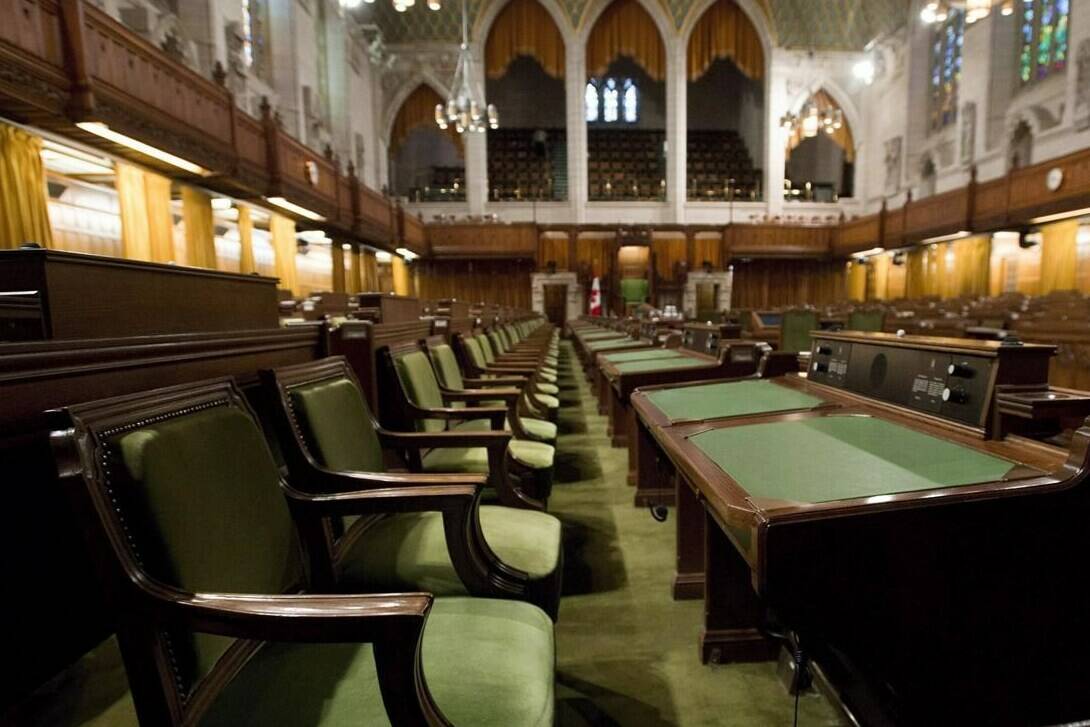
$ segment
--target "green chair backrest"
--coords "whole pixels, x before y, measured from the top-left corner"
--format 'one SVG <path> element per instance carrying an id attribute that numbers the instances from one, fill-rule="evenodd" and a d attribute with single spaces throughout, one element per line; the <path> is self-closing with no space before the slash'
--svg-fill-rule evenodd
<path id="1" fill-rule="evenodd" d="M 489 364 L 495 363 L 495 352 L 491 342 L 487 335 L 480 335 L 476 337 L 480 345 L 482 353 L 486 362 Z"/>
<path id="2" fill-rule="evenodd" d="M 382 448 L 366 401 L 358 387 L 349 378 L 339 378 L 300 386 L 291 390 L 290 395 L 294 410 L 309 446 L 313 448 L 312 454 L 319 463 L 327 468 L 340 471 L 384 472 Z"/>
<path id="3" fill-rule="evenodd" d="M 486 337 L 495 355 L 503 353 L 507 350 L 506 349 L 498 333 L 494 331 L 490 331 Z"/>
<path id="4" fill-rule="evenodd" d="M 524 337 L 520 328 L 517 324 L 512 324 L 504 327 L 508 337 L 511 342 L 516 343 L 520 342 Z"/>
<path id="5" fill-rule="evenodd" d="M 510 350 L 514 344 L 514 340 L 510 332 L 506 326 L 502 326 L 497 329 L 498 336 L 505 350 Z"/>
<path id="6" fill-rule="evenodd" d="M 427 357 L 422 351 L 417 350 L 395 357 L 395 367 L 403 389 L 409 400 L 420 408 L 444 408 L 444 400 L 434 371 Z M 443 419 L 424 419 L 415 421 L 415 426 L 419 431 L 432 432 L 444 431 L 446 427 Z"/>
<path id="7" fill-rule="evenodd" d="M 625 303 L 640 303 L 645 301 L 647 297 L 649 289 L 649 284 L 647 279 L 635 278 L 625 278 L 620 281 L 620 292 Z"/>
<path id="8" fill-rule="evenodd" d="M 124 500 L 137 555 L 155 577 L 189 592 L 276 594 L 302 583 L 303 574 L 301 554 L 293 522 L 279 484 L 279 471 L 261 431 L 250 415 L 238 407 L 226 404 L 175 416 L 115 435 L 109 443 L 110 455 L 130 482 L 112 485 Z M 172 648 L 183 678 L 191 685 L 205 675 L 234 640 L 219 635 L 171 633 Z"/>
<path id="9" fill-rule="evenodd" d="M 819 328 L 816 312 L 807 310 L 788 310 L 782 316 L 780 350 L 792 353 L 810 350 L 810 331 Z"/>
<path id="10" fill-rule="evenodd" d="M 484 356 L 480 343 L 475 336 L 463 338 L 465 349 L 474 366 L 482 369 L 487 366 L 487 361 Z"/>
<path id="11" fill-rule="evenodd" d="M 444 343 L 430 348 L 429 353 L 436 372 L 442 385 L 446 388 L 456 391 L 460 391 L 465 389 L 464 379 L 453 350 L 449 345 Z"/>
<path id="12" fill-rule="evenodd" d="M 880 309 L 873 309 L 871 310 L 858 310 L 850 312 L 847 328 L 848 330 L 861 331 L 879 332 L 883 330 L 884 322 L 884 311 Z"/>

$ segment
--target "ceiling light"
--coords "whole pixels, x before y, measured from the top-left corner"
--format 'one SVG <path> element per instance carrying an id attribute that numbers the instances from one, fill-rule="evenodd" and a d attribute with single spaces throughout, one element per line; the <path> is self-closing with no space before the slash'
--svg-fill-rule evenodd
<path id="1" fill-rule="evenodd" d="M 1083 208 L 1079 209 L 1032 218 L 1029 223 L 1036 224 L 1041 224 L 1090 215 L 1090 208 Z"/>
<path id="2" fill-rule="evenodd" d="M 875 65 L 873 61 L 867 58 L 857 62 L 853 65 L 852 70 L 854 77 L 867 85 L 871 85 L 875 77 Z"/>
<path id="3" fill-rule="evenodd" d="M 417 254 L 407 248 L 401 247 L 396 249 L 396 253 L 409 262 L 419 257 Z"/>
<path id="4" fill-rule="evenodd" d="M 971 236 L 971 232 L 963 230 L 955 233 L 927 238 L 921 241 L 924 244 L 932 244 L 942 242 L 955 240 Z"/>
<path id="5" fill-rule="evenodd" d="M 80 122 L 75 125 L 82 130 L 133 150 L 196 175 L 207 176 L 209 172 L 198 165 L 118 132 L 113 130 L 105 123 L 97 122 Z"/>
<path id="6" fill-rule="evenodd" d="M 93 155 L 45 139 L 41 153 L 41 157 L 47 170 L 66 175 L 111 175 L 114 171 L 109 159 Z"/>
<path id="7" fill-rule="evenodd" d="M 231 209 L 233 205 L 233 200 L 225 197 L 216 197 L 211 200 L 211 205 L 213 210 L 222 211 Z"/>
<path id="8" fill-rule="evenodd" d="M 497 129 L 499 125 L 497 108 L 493 105 L 486 103 L 484 91 L 476 81 L 473 58 L 468 45 L 468 16 L 464 0 L 462 6 L 462 40 L 454 76 L 450 85 L 450 94 L 445 105 L 437 104 L 435 108 L 435 119 L 438 127 L 444 130 L 453 126 L 458 133 L 473 132 L 483 132 L 488 128 Z M 394 0 L 404 2 L 415 0 Z"/>
<path id="9" fill-rule="evenodd" d="M 870 256 L 878 255 L 885 252 L 885 247 L 875 247 L 870 249 L 855 253 L 855 255 L 861 258 L 872 257 Z"/>
<path id="10" fill-rule="evenodd" d="M 361 5 L 362 0 L 340 0 L 340 5 L 342 9 L 351 10 L 357 8 Z"/>
<path id="11" fill-rule="evenodd" d="M 266 201 L 276 206 L 310 220 L 315 221 L 324 221 L 325 217 L 308 209 L 295 204 L 283 197 L 278 196 L 266 198 Z"/>
<path id="12" fill-rule="evenodd" d="M 308 243 L 324 243 L 327 239 L 324 231 L 320 230 L 305 230 L 297 233 L 297 238 L 301 239 Z"/>
<path id="13" fill-rule="evenodd" d="M 375 254 L 376 261 L 380 263 L 388 263 L 392 261 L 392 254 L 387 251 L 377 250 Z"/>

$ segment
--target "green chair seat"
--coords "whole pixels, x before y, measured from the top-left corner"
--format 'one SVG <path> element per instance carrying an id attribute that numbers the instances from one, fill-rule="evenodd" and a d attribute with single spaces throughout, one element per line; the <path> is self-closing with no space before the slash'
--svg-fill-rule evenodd
<path id="1" fill-rule="evenodd" d="M 455 724 L 479 727 L 545 726 L 554 724 L 553 672 L 555 658 L 552 623 L 547 615 L 535 606 L 515 601 L 473 598 L 447 598 L 435 600 L 423 632 L 422 661 L 427 685 L 444 715 Z M 266 725 L 320 727 L 348 727 L 389 725 L 379 688 L 372 648 L 369 644 L 329 644 L 269 643 L 256 654 L 214 702 L 200 724 L 212 726 Z"/>
<path id="2" fill-rule="evenodd" d="M 535 402 L 547 407 L 549 409 L 558 409 L 560 403 L 558 397 L 551 395 L 542 393 L 538 393 L 534 395 Z"/>
<path id="3" fill-rule="evenodd" d="M 467 448 L 439 448 L 431 450 L 422 457 L 423 471 L 439 473 L 487 473 L 489 469 L 487 450 L 483 447 L 469 447 Z M 519 464 L 531 469 L 548 469 L 552 467 L 555 454 L 554 447 L 543 443 L 521 440 L 511 440 L 508 446 L 508 455 Z"/>
<path id="4" fill-rule="evenodd" d="M 427 591 L 437 596 L 468 595 L 449 558 L 442 514 L 437 512 L 397 514 L 369 525 L 352 542 L 342 561 L 341 580 L 345 590 L 371 592 Z M 491 548 L 504 562 L 536 579 L 548 578 L 558 567 L 561 549 L 561 523 L 556 517 L 543 512 L 482 505 L 479 510 L 482 531 Z"/>
<path id="5" fill-rule="evenodd" d="M 537 388 L 539 393 L 555 396 L 559 394 L 559 388 L 557 385 L 549 383 L 538 383 Z"/>
<path id="6" fill-rule="evenodd" d="M 555 442 L 558 431 L 556 424 L 545 420 L 527 417 L 521 417 L 522 426 L 528 433 L 536 439 Z M 485 419 L 477 419 L 460 423 L 454 428 L 459 431 L 487 431 L 490 427 L 490 422 Z M 510 431 L 510 426 L 508 422 L 504 427 Z"/>

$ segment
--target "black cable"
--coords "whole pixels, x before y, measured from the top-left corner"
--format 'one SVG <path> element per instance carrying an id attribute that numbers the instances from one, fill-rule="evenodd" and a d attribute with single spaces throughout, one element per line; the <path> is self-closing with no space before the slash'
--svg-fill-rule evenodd
<path id="1" fill-rule="evenodd" d="M 794 656 L 796 668 L 795 677 L 794 723 L 794 727 L 798 727 L 799 719 L 799 706 L 802 680 L 805 667 L 805 656 L 796 634 L 795 638 L 796 644 L 794 651 Z"/>
<path id="2" fill-rule="evenodd" d="M 665 522 L 667 519 L 669 511 L 667 507 L 659 504 L 650 504 L 649 508 L 652 518 L 658 522 Z"/>

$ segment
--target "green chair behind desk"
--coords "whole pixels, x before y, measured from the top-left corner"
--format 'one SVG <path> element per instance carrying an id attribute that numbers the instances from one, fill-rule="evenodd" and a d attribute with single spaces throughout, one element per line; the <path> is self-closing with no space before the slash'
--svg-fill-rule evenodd
<path id="1" fill-rule="evenodd" d="M 305 725 L 316 727 L 395 724 L 551 725 L 554 711 L 554 646 L 552 621 L 539 607 L 521 601 L 466 597 L 435 598 L 425 593 L 339 594 L 324 524 L 330 517 L 367 516 L 388 511 L 439 511 L 452 522 L 446 533 L 455 559 L 470 563 L 487 552 L 474 539 L 475 508 L 484 478 L 462 476 L 434 486 L 402 486 L 394 475 L 379 484 L 365 476 L 327 473 L 336 494 L 304 494 L 283 480 L 262 433 L 237 387 L 222 380 L 170 388 L 72 407 L 55 415 L 53 442 L 63 489 L 73 500 L 114 616 L 137 716 L 144 725 Z"/>
<path id="2" fill-rule="evenodd" d="M 854 310 L 850 313 L 846 329 L 854 331 L 879 332 L 883 330 L 884 325 L 885 311 L 879 308 Z"/>
<path id="3" fill-rule="evenodd" d="M 649 294 L 649 283 L 647 279 L 639 278 L 624 278 L 620 280 L 620 293 L 625 306 L 632 305 L 637 305 L 646 302 Z"/>
<path id="4" fill-rule="evenodd" d="M 328 492 L 325 472 L 386 474 L 386 454 L 413 443 L 417 436 L 386 431 L 374 420 L 355 377 L 343 359 L 332 358 L 261 373 L 270 399 L 277 403 L 273 410 L 281 451 L 296 486 L 309 492 Z M 467 578 L 461 577 L 445 546 L 444 529 L 450 525 L 439 512 L 394 514 L 376 521 L 353 521 L 340 539 L 347 544 L 340 580 L 371 590 L 425 590 L 437 595 L 465 595 Z M 538 605 L 555 617 L 560 595 L 561 528 L 558 519 L 543 512 L 499 506 L 481 505 L 478 515 L 483 538 L 504 564 L 491 576 L 500 587 L 493 591 L 475 589 L 474 594 L 522 598 Z M 431 437 L 442 445 L 444 438 L 458 449 L 466 449 L 462 433 L 442 433 Z M 419 475 L 414 475 L 424 486 L 447 475 Z"/>
<path id="5" fill-rule="evenodd" d="M 810 350 L 810 332 L 819 328 L 817 313 L 811 310 L 788 310 L 783 314 L 781 326 L 781 333 L 780 350 L 789 353 L 797 353 Z"/>

